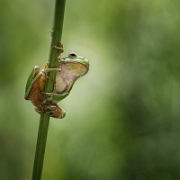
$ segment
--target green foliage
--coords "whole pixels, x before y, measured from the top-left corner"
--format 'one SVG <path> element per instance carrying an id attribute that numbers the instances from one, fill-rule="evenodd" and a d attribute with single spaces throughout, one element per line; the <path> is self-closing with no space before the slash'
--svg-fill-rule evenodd
<path id="1" fill-rule="evenodd" d="M 179 150 L 180 126 L 179 122 L 180 114 L 179 108 L 180 102 L 179 93 L 180 89 L 179 82 L 179 61 L 180 55 L 179 48 L 180 42 L 179 27 L 180 15 L 179 0 L 152 0 L 142 1 L 135 0 L 101 1 L 82 1 L 76 2 L 69 0 L 66 5 L 63 34 L 64 56 L 71 51 L 76 51 L 90 60 L 90 72 L 75 84 L 69 97 L 61 102 L 61 106 L 66 110 L 68 116 L 63 120 L 51 119 L 44 165 L 43 180 L 53 179 L 104 180 L 114 179 L 133 180 L 146 179 L 164 180 L 179 179 L 180 155 Z M 23 99 L 26 80 L 31 70 L 34 65 L 44 66 L 48 59 L 50 30 L 53 16 L 54 1 L 31 1 L 27 3 L 19 0 L 15 3 L 4 1 L 0 1 L 1 16 L 0 21 L 1 26 L 0 31 L 1 47 L 0 52 L 1 77 L 0 81 L 1 85 L 0 110 L 1 117 L 0 126 L 0 179 L 30 179 L 32 170 L 39 116 L 33 109 L 33 105 Z"/>

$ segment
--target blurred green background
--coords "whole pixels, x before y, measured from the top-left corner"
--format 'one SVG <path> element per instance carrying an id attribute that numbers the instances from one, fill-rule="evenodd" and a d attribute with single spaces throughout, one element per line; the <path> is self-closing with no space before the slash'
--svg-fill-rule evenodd
<path id="1" fill-rule="evenodd" d="M 173 180 L 180 179 L 180 95 L 179 97 L 180 87 L 179 81 L 180 77 L 180 0 L 122 0 L 106 1 L 100 0 L 82 1 L 67 0 L 66 6 L 62 41 L 64 45 L 64 57 L 70 52 L 74 51 L 90 60 L 90 70 L 87 75 L 79 79 L 68 97 L 58 104 L 68 112 L 64 120 L 51 119 L 47 143 L 42 180 L 120 180 Z M 17 179 L 22 180 L 30 180 L 31 176 L 39 123 L 39 117 L 30 101 L 24 101 L 24 90 L 27 78 L 34 65 L 44 66 L 48 59 L 50 42 L 50 31 L 52 24 L 54 9 L 54 1 L 48 0 L 34 0 L 28 1 L 18 0 L 13 1 L 0 0 L 0 93 L 0 179 L 7 180 Z"/>

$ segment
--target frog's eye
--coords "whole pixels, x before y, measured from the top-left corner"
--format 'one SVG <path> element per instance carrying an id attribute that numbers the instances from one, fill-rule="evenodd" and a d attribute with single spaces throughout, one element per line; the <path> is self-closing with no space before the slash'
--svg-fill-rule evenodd
<path id="1" fill-rule="evenodd" d="M 70 58 L 76 58 L 77 56 L 78 55 L 74 52 L 72 52 L 67 56 Z"/>

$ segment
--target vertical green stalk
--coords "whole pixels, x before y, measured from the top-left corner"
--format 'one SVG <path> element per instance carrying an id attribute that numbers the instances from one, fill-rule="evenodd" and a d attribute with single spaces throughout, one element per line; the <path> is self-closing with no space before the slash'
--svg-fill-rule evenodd
<path id="1" fill-rule="evenodd" d="M 50 116 L 48 113 L 44 113 L 46 114 L 41 114 L 40 119 L 39 129 L 37 141 L 35 157 L 34 162 L 33 172 L 32 176 L 32 180 L 40 180 L 41 178 L 42 171 L 43 167 L 43 165 L 45 150 L 49 124 Z M 50 68 L 57 67 L 58 65 L 57 57 L 59 53 L 57 50 L 52 49 L 53 44 L 54 45 L 58 46 L 59 45 L 59 41 L 61 41 L 62 32 L 63 26 L 64 13 L 65 7 L 65 0 L 56 0 L 55 5 L 54 19 L 53 23 L 50 49 L 49 58 L 49 66 Z M 54 83 L 51 81 L 47 80 L 45 90 L 45 92 L 52 92 L 54 87 Z M 56 72 L 51 72 L 47 75 L 50 76 L 54 81 L 56 77 Z"/>

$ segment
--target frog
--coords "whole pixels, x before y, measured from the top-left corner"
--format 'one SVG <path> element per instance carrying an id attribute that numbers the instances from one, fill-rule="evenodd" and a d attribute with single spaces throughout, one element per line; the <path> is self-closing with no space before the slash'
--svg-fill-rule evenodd
<path id="1" fill-rule="evenodd" d="M 49 113 L 51 117 L 60 119 L 65 118 L 66 114 L 65 110 L 60 107 L 59 107 L 57 103 L 67 97 L 72 89 L 73 86 L 79 77 L 83 76 L 88 72 L 89 68 L 89 60 L 84 57 L 80 56 L 76 53 L 75 52 L 71 52 L 65 57 L 59 57 L 58 60 L 58 67 L 56 68 L 49 68 L 49 64 L 47 62 L 45 66 L 42 70 L 38 66 L 34 66 L 34 67 L 29 76 L 26 84 L 24 97 L 26 100 L 30 100 L 35 107 L 35 111 L 40 114 L 45 113 Z M 47 74 L 51 71 L 56 71 L 56 77 L 54 83 L 54 90 L 51 92 L 44 92 L 46 80 L 48 79 L 54 81 Z M 46 97 L 44 100 L 44 96 Z"/>

